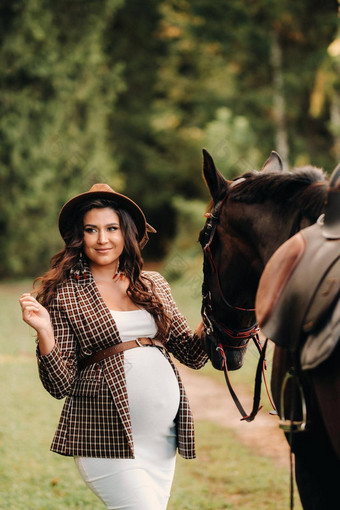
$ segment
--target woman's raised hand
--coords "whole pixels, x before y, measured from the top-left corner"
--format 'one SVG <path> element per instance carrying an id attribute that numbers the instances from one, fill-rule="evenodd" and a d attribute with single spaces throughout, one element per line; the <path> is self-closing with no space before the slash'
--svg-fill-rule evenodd
<path id="1" fill-rule="evenodd" d="M 19 300 L 22 310 L 23 320 L 38 332 L 38 336 L 40 355 L 48 355 L 52 350 L 55 344 L 54 335 L 49 313 L 30 293 L 26 293 L 21 296 Z"/>
<path id="2" fill-rule="evenodd" d="M 22 310 L 22 316 L 24 321 L 37 331 L 37 333 L 45 331 L 52 331 L 52 327 L 49 314 L 46 308 L 45 308 L 29 293 L 24 293 L 19 300 Z"/>

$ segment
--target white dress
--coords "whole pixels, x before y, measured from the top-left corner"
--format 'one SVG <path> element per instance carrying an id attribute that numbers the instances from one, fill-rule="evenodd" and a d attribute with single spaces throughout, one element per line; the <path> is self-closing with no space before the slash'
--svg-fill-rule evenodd
<path id="1" fill-rule="evenodd" d="M 175 469 L 176 449 L 176 429 L 174 420 L 178 410 L 180 397 L 178 382 L 171 365 L 157 347 L 139 347 L 124 351 L 124 363 L 135 452 L 135 459 L 115 459 L 75 457 L 75 461 L 82 477 L 91 490 L 103 501 L 108 509 L 123 510 L 166 510 Z M 156 327 L 153 317 L 145 310 L 134 310 L 132 311 L 111 311 L 122 341 L 127 341 L 142 337 L 155 337 Z"/>

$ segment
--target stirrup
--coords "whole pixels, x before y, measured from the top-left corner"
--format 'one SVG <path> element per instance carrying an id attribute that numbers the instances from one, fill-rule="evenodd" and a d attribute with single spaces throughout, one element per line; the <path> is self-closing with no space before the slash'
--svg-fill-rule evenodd
<path id="1" fill-rule="evenodd" d="M 298 432 L 302 432 L 306 429 L 307 421 L 307 413 L 306 402 L 304 392 L 301 384 L 296 375 L 291 374 L 287 372 L 283 381 L 281 389 L 281 398 L 280 402 L 281 414 L 281 419 L 279 422 L 279 428 L 286 432 L 291 432 L 295 433 Z M 300 396 L 301 400 L 302 414 L 302 420 L 293 420 L 285 418 L 284 403 L 284 398 L 287 384 L 290 379 L 295 379 L 296 385 L 299 391 Z"/>

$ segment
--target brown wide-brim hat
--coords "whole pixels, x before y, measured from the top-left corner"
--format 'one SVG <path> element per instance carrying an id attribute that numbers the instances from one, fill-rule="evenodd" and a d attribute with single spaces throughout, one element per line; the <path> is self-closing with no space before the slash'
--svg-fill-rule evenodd
<path id="1" fill-rule="evenodd" d="M 64 204 L 59 214 L 59 229 L 62 237 L 65 241 L 69 228 L 70 222 L 74 221 L 76 215 L 80 206 L 90 200 L 97 199 L 107 199 L 112 201 L 120 208 L 126 210 L 132 218 L 136 226 L 138 234 L 138 240 L 141 248 L 143 248 L 148 241 L 148 233 L 155 233 L 156 231 L 152 226 L 147 223 L 144 213 L 136 203 L 125 195 L 115 192 L 108 184 L 98 183 L 93 185 L 89 191 L 78 195 L 74 197 Z"/>

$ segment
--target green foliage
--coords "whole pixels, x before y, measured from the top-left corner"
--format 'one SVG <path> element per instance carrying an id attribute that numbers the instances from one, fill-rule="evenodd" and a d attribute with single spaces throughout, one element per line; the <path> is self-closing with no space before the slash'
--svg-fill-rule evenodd
<path id="1" fill-rule="evenodd" d="M 199 298 L 202 281 L 202 250 L 198 240 L 198 234 L 205 222 L 204 214 L 206 207 L 205 203 L 201 201 L 188 201 L 177 195 L 172 202 L 178 219 L 176 235 L 168 250 L 168 254 L 164 261 L 162 270 L 165 277 L 170 281 L 180 283 L 183 292 L 191 292 L 190 297 Z"/>
<path id="2" fill-rule="evenodd" d="M 216 111 L 216 117 L 206 125 L 205 134 L 207 147 L 212 147 L 212 152 L 215 162 L 222 174 L 231 179 L 245 172 L 261 168 L 264 162 L 261 151 L 257 148 L 256 137 L 250 126 L 247 116 L 235 116 L 229 108 L 222 107 Z"/>
<path id="3" fill-rule="evenodd" d="M 73 195 L 86 190 L 95 182 L 106 182 L 135 199 L 145 210 L 148 220 L 158 231 L 145 250 L 145 258 L 165 256 L 176 232 L 180 214 L 172 198 L 178 196 L 188 200 L 208 199 L 201 173 L 201 150 L 205 146 L 215 158 L 221 171 L 229 178 L 262 164 L 272 149 L 277 149 L 276 137 L 280 122 L 275 104 L 283 104 L 282 126 L 288 138 L 290 166 L 311 162 L 331 173 L 339 156 L 339 104 L 338 55 L 327 51 L 336 38 L 338 21 L 335 2 L 257 0 L 253 2 L 222 0 L 213 3 L 209 0 L 59 0 L 2 0 L 0 7 L 0 58 L 2 65 L 0 80 L 0 277 L 36 274 L 47 268 L 49 257 L 62 246 L 55 222 L 61 205 Z M 273 65 L 274 40 L 283 55 L 276 70 Z M 275 85 L 278 70 L 282 81 L 281 90 Z"/>
<path id="4" fill-rule="evenodd" d="M 120 86 L 121 67 L 108 68 L 102 53 L 102 35 L 107 17 L 113 14 L 120 1 L 103 2 L 103 10 L 91 9 L 91 4 L 86 4 L 87 9 L 82 9 L 80 3 L 73 3 L 71 9 L 66 9 L 67 3 L 46 2 L 44 6 L 37 0 L 2 2 L 1 12 L 3 44 L 1 50 L 1 59 L 4 64 L 4 71 L 1 75 L 1 95 L 2 113 L 0 119 L 1 146 L 0 161 L 1 204 L 0 219 L 0 277 L 18 274 L 33 274 L 47 265 L 48 258 L 62 246 L 55 226 L 60 205 L 74 194 L 85 191 L 95 182 L 108 180 L 119 185 L 120 179 L 116 167 L 110 156 L 110 148 L 107 142 L 106 123 L 111 104 Z"/>

